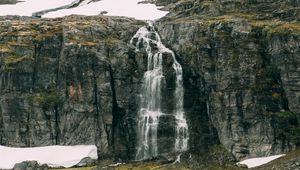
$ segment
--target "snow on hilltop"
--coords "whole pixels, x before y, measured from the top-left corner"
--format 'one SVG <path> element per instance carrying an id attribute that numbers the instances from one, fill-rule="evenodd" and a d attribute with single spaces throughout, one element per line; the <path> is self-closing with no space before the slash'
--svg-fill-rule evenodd
<path id="1" fill-rule="evenodd" d="M 86 16 L 98 15 L 102 12 L 104 15 L 115 16 L 123 16 L 130 17 L 143 20 L 155 20 L 164 16 L 169 12 L 159 10 L 159 8 L 153 4 L 138 3 L 143 0 L 109 0 L 93 1 L 93 2 L 85 0 L 79 3 L 80 5 L 70 8 L 70 4 L 75 4 L 81 0 L 23 0 L 25 1 L 12 5 L 0 5 L 0 16 L 9 15 L 32 16 L 34 13 L 43 11 L 45 10 L 49 12 L 41 16 L 47 18 L 52 18 L 61 17 L 74 14 L 81 15 L 88 15 Z M 68 9 L 59 9 L 62 7 L 66 7 Z M 57 9 L 57 11 L 51 11 L 51 9 Z"/>

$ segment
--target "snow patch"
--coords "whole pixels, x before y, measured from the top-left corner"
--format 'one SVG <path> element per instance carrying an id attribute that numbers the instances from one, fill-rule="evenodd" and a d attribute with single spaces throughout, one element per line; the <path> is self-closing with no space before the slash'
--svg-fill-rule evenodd
<path id="1" fill-rule="evenodd" d="M 40 147 L 26 148 L 16 148 L 1 146 L 0 144 L 0 169 L 12 169 L 16 163 L 20 163 L 24 161 L 36 161 L 40 164 L 46 164 L 50 167 L 63 167 L 68 168 L 76 165 L 84 158 L 90 157 L 91 159 L 98 160 L 97 151 L 97 147 L 94 145 L 88 145 L 66 146 L 57 146 L 59 145 L 51 146 Z"/>
<path id="2" fill-rule="evenodd" d="M 56 8 L 66 5 L 70 4 L 75 0 L 22 0 L 25 2 L 20 2 L 16 4 L 4 5 L 0 5 L 0 14 L 1 16 L 10 15 L 31 16 L 32 16 L 32 13 L 44 10 Z"/>
<path id="3" fill-rule="evenodd" d="M 169 11 L 162 11 L 158 9 L 161 7 L 158 7 L 153 4 L 138 3 L 144 0 L 103 0 L 89 3 L 91 1 L 83 1 L 78 7 L 66 9 L 61 9 L 57 11 L 49 12 L 41 17 L 47 18 L 51 18 L 62 17 L 74 14 L 79 15 L 93 16 L 94 15 L 104 14 L 110 16 L 120 16 L 131 17 L 136 19 L 145 20 L 155 20 L 160 18 L 166 15 Z M 14 5 L 0 5 L 0 16 L 9 15 L 32 16 L 32 14 L 41 11 L 57 8 L 71 4 L 77 1 L 74 0 L 24 0 L 24 2 L 18 3 Z"/>
<path id="4" fill-rule="evenodd" d="M 42 17 L 48 18 L 46 17 L 50 18 L 61 17 L 73 14 L 84 15 L 92 16 L 93 15 L 97 15 L 101 13 L 102 12 L 108 12 L 104 15 L 113 16 L 123 16 L 130 17 L 142 20 L 153 20 L 158 19 L 166 15 L 169 12 L 159 10 L 158 7 L 153 4 L 146 4 L 138 3 L 142 1 L 140 0 L 100 0 L 102 1 L 95 2 L 80 6 L 76 8 L 66 9 L 48 13 Z"/>
<path id="5" fill-rule="evenodd" d="M 277 155 L 265 157 L 253 158 L 244 160 L 237 163 L 237 165 L 247 165 L 248 168 L 251 168 L 263 165 L 264 164 L 268 163 L 272 161 L 281 157 L 285 156 L 285 154 L 279 154 L 281 155 Z"/>

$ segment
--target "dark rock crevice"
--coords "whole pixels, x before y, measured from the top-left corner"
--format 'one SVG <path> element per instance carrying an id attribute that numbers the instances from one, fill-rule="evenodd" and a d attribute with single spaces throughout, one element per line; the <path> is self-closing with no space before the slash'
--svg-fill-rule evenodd
<path id="1" fill-rule="evenodd" d="M 35 92 L 35 88 L 36 76 L 37 68 L 38 62 L 37 64 L 38 53 L 40 50 L 40 48 L 38 44 L 35 44 L 34 47 L 33 64 L 32 80 L 32 87 L 31 91 L 34 92 Z"/>
<path id="2" fill-rule="evenodd" d="M 116 94 L 115 79 L 114 81 L 113 71 L 111 65 L 109 65 L 110 83 L 110 85 L 112 93 L 112 118 L 113 116 L 112 125 L 112 139 L 111 144 L 113 148 L 114 156 L 116 159 L 117 161 L 118 159 L 122 160 L 124 159 L 124 155 L 121 155 L 124 153 L 121 153 L 123 149 L 122 146 L 124 141 L 121 141 L 126 133 L 127 132 L 122 132 L 124 131 L 124 127 L 122 127 L 122 120 L 124 117 L 124 112 L 122 112 L 122 109 L 118 106 Z M 108 56 L 109 54 L 109 49 L 108 51 Z"/>
<path id="3" fill-rule="evenodd" d="M 93 69 L 93 83 L 94 85 L 93 89 L 94 93 L 94 106 L 96 111 L 95 112 L 95 123 L 97 136 L 96 134 L 95 139 L 95 143 L 97 142 L 97 138 L 101 138 L 103 132 L 102 131 L 100 128 L 100 125 L 104 122 L 100 121 L 100 115 L 101 105 L 98 103 L 100 103 L 98 98 L 98 93 L 97 76 L 95 74 L 94 67 Z"/>

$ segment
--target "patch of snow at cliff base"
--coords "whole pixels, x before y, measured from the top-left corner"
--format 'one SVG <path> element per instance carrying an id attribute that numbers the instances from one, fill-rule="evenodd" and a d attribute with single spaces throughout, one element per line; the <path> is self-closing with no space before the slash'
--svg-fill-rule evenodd
<path id="1" fill-rule="evenodd" d="M 82 4 L 77 7 L 66 9 L 62 9 L 55 11 L 47 13 L 41 17 L 46 18 L 51 18 L 62 17 L 75 14 L 76 15 L 84 15 L 89 16 L 98 15 L 102 13 L 109 16 L 122 16 L 129 17 L 142 20 L 155 20 L 160 18 L 166 15 L 169 11 L 161 11 L 155 4 L 139 3 L 143 0 L 102 0 L 95 2 L 87 3 L 83 2 Z M 47 10 L 60 7 L 66 5 L 70 4 L 76 0 L 26 0 L 23 2 L 21 2 L 14 5 L 0 5 L 0 16 L 11 15 L 32 16 L 33 13 L 38 12 L 43 10 Z"/>
<path id="2" fill-rule="evenodd" d="M 16 163 L 20 163 L 24 161 L 36 161 L 40 164 L 46 164 L 50 167 L 63 167 L 68 168 L 77 165 L 83 159 L 89 157 L 92 159 L 97 160 L 98 158 L 97 151 L 97 147 L 94 145 L 88 145 L 66 146 L 57 146 L 59 145 L 51 146 L 40 147 L 26 148 L 16 148 L 1 146 L 0 144 L 0 169 L 12 169 Z"/>
<path id="3" fill-rule="evenodd" d="M 249 168 L 253 168 L 270 162 L 281 157 L 285 156 L 285 154 L 279 154 L 281 155 L 277 155 L 265 157 L 253 158 L 244 160 L 237 163 L 235 164 L 240 165 L 245 165 Z"/>

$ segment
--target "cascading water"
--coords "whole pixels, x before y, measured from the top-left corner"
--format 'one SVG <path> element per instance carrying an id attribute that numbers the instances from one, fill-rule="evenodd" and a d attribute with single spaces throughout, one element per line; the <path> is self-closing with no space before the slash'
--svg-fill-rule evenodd
<path id="1" fill-rule="evenodd" d="M 164 115 L 161 110 L 161 105 L 162 95 L 161 93 L 165 79 L 163 73 L 163 53 L 168 53 L 172 55 L 173 59 L 173 65 L 176 75 L 176 89 L 174 94 L 176 103 L 175 110 L 176 126 L 175 147 L 175 151 L 183 151 L 187 150 L 188 136 L 188 126 L 185 117 L 183 107 L 183 94 L 182 67 L 176 60 L 174 52 L 169 49 L 162 44 L 159 34 L 156 32 L 152 23 L 148 21 L 148 26 L 141 27 L 130 41 L 132 45 L 136 39 L 136 50 L 139 50 L 141 42 L 148 55 L 148 59 L 147 70 L 144 74 L 141 95 L 141 104 L 139 112 L 138 125 L 138 145 L 136 157 L 136 160 L 143 160 L 158 156 L 157 141 L 157 131 L 159 123 L 159 119 L 161 115 Z"/>
<path id="2" fill-rule="evenodd" d="M 183 96 L 184 96 L 182 68 L 180 64 L 178 62 L 174 62 L 173 67 L 176 73 L 176 87 L 175 94 L 176 108 L 175 112 L 176 112 L 175 116 L 176 120 L 176 132 L 175 147 L 175 151 L 179 151 L 178 152 L 182 151 L 186 151 L 188 147 L 188 138 L 189 140 L 188 131 L 188 127 L 183 108 Z"/>

